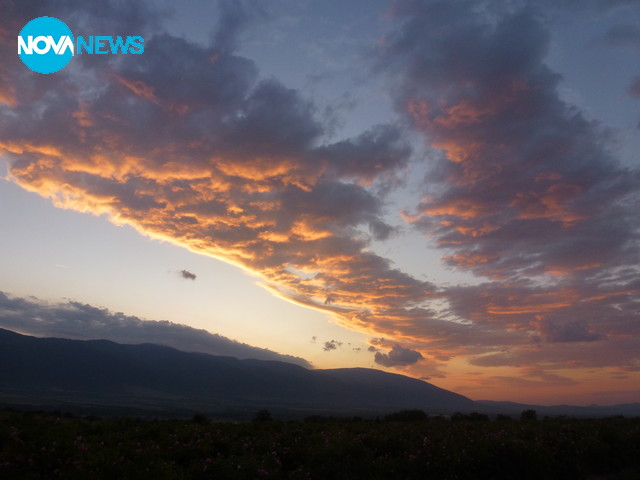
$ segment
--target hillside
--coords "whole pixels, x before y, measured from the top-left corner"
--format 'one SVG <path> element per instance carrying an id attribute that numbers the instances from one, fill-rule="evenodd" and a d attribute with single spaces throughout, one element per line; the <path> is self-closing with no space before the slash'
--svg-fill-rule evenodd
<path id="1" fill-rule="evenodd" d="M 125 345 L 103 340 L 81 341 L 56 338 L 35 338 L 0 329 L 0 389 L 2 402 L 49 406 L 90 406 L 148 409 L 159 411 L 181 411 L 240 412 L 262 407 L 294 413 L 333 413 L 386 411 L 407 408 L 417 408 L 432 412 L 448 412 L 474 409 L 474 402 L 465 397 L 413 378 L 366 368 L 311 370 L 289 363 L 257 360 L 242 360 L 199 353 L 187 353 L 168 347 L 150 344 Z"/>

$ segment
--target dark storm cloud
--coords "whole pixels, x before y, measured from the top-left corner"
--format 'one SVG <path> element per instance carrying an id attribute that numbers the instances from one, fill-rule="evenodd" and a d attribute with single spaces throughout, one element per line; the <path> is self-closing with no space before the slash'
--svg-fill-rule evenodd
<path id="1" fill-rule="evenodd" d="M 180 274 L 182 278 L 195 281 L 197 277 L 197 275 L 189 271 L 185 270 L 182 270 L 178 273 Z"/>
<path id="2" fill-rule="evenodd" d="M 399 345 L 394 345 L 388 353 L 376 352 L 374 358 L 375 363 L 386 367 L 403 366 L 411 365 L 423 359 L 423 357 L 419 352 L 404 348 Z"/>
<path id="3" fill-rule="evenodd" d="M 278 353 L 244 344 L 207 331 L 166 321 L 150 321 L 82 303 L 71 301 L 64 303 L 47 303 L 32 297 L 26 298 L 12 297 L 0 291 L 0 327 L 31 335 L 42 337 L 57 337 L 86 340 L 91 339 L 105 339 L 126 344 L 143 343 L 152 343 L 169 346 L 188 352 L 200 352 L 214 355 L 231 356 L 243 359 L 248 358 L 283 361 L 297 364 L 308 368 L 312 366 L 304 359 Z"/>

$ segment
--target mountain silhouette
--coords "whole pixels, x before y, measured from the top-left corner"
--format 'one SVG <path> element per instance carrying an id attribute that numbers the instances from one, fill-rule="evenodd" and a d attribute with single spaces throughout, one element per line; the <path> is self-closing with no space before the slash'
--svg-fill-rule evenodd
<path id="1" fill-rule="evenodd" d="M 384 411 L 415 408 L 433 412 L 448 412 L 473 409 L 474 402 L 465 397 L 413 378 L 372 369 L 356 368 L 313 370 L 283 362 L 258 360 L 241 360 L 237 358 L 185 352 L 169 347 L 151 344 L 127 345 L 104 340 L 72 340 L 57 338 L 38 338 L 0 329 L 0 390 L 7 398 L 20 399 L 23 403 L 51 405 L 57 402 L 67 405 L 82 404 L 133 406 L 140 408 L 148 405 L 167 410 L 240 410 L 261 407 L 307 413 Z"/>

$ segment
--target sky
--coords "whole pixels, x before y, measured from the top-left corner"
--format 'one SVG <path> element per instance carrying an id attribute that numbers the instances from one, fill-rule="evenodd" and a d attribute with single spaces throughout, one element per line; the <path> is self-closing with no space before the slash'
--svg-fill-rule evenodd
<path id="1" fill-rule="evenodd" d="M 279 359 L 314 368 L 371 367 L 413 376 L 472 398 L 555 404 L 614 404 L 640 401 L 640 161 L 640 3 L 636 0 L 353 0 L 290 0 L 99 2 L 7 1 L 0 8 L 0 326 L 31 335 L 163 343 L 187 350 L 251 358 Z M 61 72 L 44 75 L 29 71 L 16 54 L 17 33 L 30 19 L 49 15 L 64 21 L 75 35 L 143 35 L 144 54 L 76 55 Z"/>

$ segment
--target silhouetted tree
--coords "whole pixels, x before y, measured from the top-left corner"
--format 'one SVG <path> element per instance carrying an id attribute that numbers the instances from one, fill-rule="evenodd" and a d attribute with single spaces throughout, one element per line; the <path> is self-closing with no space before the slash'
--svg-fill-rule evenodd
<path id="1" fill-rule="evenodd" d="M 272 421 L 272 417 L 269 411 L 265 409 L 264 409 L 257 412 L 253 420 L 256 422 L 265 422 Z"/>
<path id="2" fill-rule="evenodd" d="M 489 419 L 488 415 L 482 413 L 476 412 L 472 412 L 468 415 L 468 419 L 472 421 L 489 421 Z"/>
<path id="3" fill-rule="evenodd" d="M 194 423 L 199 424 L 206 424 L 208 423 L 208 419 L 206 415 L 202 413 L 197 413 L 193 415 L 192 420 Z"/>
<path id="4" fill-rule="evenodd" d="M 537 420 L 537 414 L 536 410 L 530 409 L 521 412 L 521 414 L 520 419 L 524 421 L 530 421 Z"/>

